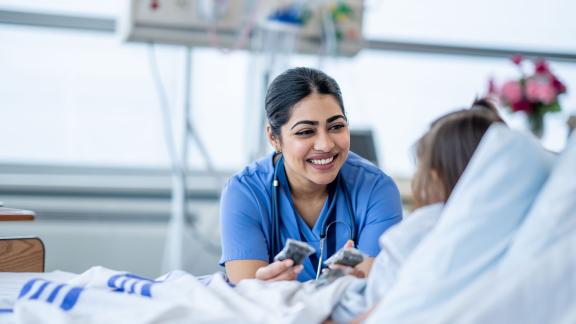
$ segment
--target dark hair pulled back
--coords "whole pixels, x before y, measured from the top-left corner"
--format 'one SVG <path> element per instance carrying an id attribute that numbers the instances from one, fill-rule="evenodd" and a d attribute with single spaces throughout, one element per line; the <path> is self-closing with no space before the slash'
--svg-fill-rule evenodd
<path id="1" fill-rule="evenodd" d="M 265 107 L 267 119 L 271 127 L 272 132 L 276 137 L 280 139 L 280 128 L 287 123 L 290 118 L 293 107 L 301 100 L 313 93 L 329 95 L 333 96 L 338 103 L 344 116 L 345 112 L 340 88 L 335 80 L 323 72 L 315 69 L 304 67 L 298 67 L 287 70 L 274 79 L 268 88 L 265 101 Z"/>

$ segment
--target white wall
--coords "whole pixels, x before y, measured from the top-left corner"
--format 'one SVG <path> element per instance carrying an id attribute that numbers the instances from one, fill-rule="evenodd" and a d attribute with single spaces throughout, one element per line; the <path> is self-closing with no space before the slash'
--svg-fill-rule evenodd
<path id="1" fill-rule="evenodd" d="M 145 276 L 155 277 L 161 275 L 165 237 L 167 228 L 166 223 L 132 222 L 128 223 L 108 222 L 97 221 L 93 222 L 53 221 L 35 222 L 2 222 L 0 236 L 39 236 L 43 241 L 46 248 L 46 271 L 59 270 L 80 273 L 95 265 L 101 265 L 112 269 L 129 271 Z M 207 274 L 223 270 L 217 264 L 220 253 L 208 253 L 196 240 L 190 239 L 185 251 L 187 257 L 186 270 L 196 275 Z M 212 238 L 212 244 L 218 244 L 217 238 Z"/>

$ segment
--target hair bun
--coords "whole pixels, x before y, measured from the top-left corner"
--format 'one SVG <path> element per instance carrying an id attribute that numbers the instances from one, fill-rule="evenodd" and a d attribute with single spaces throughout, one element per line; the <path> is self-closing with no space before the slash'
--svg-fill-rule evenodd
<path id="1" fill-rule="evenodd" d="M 492 121 L 500 122 L 506 124 L 504 120 L 501 117 L 499 113 L 496 105 L 492 99 L 488 97 L 484 97 L 480 98 L 476 98 L 469 110 L 474 110 L 480 113 L 491 117 Z"/>
<path id="2" fill-rule="evenodd" d="M 497 114 L 498 112 L 495 104 L 492 99 L 485 97 L 481 97 L 483 98 L 476 98 L 473 103 L 470 109 L 474 109 L 487 110 Z"/>

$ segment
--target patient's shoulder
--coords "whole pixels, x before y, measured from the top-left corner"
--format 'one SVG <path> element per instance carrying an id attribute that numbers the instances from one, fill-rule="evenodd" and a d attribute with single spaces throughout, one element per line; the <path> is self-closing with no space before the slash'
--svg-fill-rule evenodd
<path id="1" fill-rule="evenodd" d="M 441 215 L 444 205 L 443 203 L 438 203 L 419 208 L 389 230 L 383 233 L 380 238 L 380 243 L 381 247 L 400 255 L 407 257 L 420 242 L 436 225 Z"/>

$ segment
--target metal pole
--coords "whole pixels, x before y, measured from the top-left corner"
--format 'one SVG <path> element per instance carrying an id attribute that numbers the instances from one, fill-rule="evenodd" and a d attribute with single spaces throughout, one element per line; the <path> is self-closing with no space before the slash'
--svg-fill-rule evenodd
<path id="1" fill-rule="evenodd" d="M 184 253 L 183 249 L 185 234 L 185 218 L 187 210 L 187 192 L 186 185 L 188 165 L 188 142 L 190 129 L 188 125 L 191 103 L 190 104 L 191 81 L 191 57 L 192 51 L 190 47 L 186 47 L 185 68 L 184 101 L 181 122 L 182 131 L 181 136 L 181 148 L 178 171 L 172 173 L 172 217 L 170 225 L 169 234 L 169 259 L 166 271 L 178 269 L 183 269 L 184 262 Z"/>

